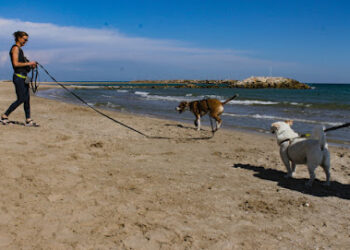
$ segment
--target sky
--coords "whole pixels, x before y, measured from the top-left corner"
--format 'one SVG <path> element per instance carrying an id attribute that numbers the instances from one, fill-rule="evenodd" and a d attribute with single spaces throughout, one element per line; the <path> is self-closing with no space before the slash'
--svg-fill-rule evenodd
<path id="1" fill-rule="evenodd" d="M 350 83 L 350 49 L 350 1 L 338 0 L 239 0 L 162 0 L 148 0 L 52 1 L 45 0 L 17 1 L 0 0 L 0 79 L 11 79 L 13 70 L 10 63 L 9 50 L 14 42 L 12 34 L 19 29 L 29 33 L 29 41 L 23 48 L 25 55 L 31 60 L 39 61 L 58 81 L 115 81 L 181 79 L 212 79 L 217 80 L 232 79 L 241 80 L 251 76 L 279 76 L 291 78 L 307 83 Z M 41 80 L 51 80 L 41 71 Z"/>

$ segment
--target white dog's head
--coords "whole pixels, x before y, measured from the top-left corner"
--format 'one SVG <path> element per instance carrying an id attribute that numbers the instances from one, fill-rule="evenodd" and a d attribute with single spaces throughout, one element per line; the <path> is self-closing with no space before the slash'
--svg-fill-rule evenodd
<path id="1" fill-rule="evenodd" d="M 271 124 L 271 128 L 270 129 L 272 133 L 276 134 L 278 146 L 281 142 L 287 139 L 292 139 L 300 136 L 291 128 L 291 126 L 293 123 L 293 121 L 291 120 L 285 120 L 287 121 L 282 121 L 276 122 Z"/>

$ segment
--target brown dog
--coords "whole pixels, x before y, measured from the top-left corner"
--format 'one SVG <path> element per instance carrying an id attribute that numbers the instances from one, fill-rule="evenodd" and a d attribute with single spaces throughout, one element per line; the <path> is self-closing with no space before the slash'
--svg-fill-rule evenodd
<path id="1" fill-rule="evenodd" d="M 224 111 L 224 107 L 223 106 L 230 101 L 238 96 L 238 94 L 237 94 L 223 102 L 217 99 L 211 99 L 198 100 L 190 102 L 182 101 L 176 109 L 180 113 L 181 113 L 186 110 L 189 110 L 195 115 L 196 119 L 194 122 L 195 126 L 196 126 L 198 131 L 200 130 L 200 118 L 208 113 L 209 113 L 209 119 L 214 118 L 216 121 L 216 129 L 212 128 L 213 132 L 217 131 L 220 127 L 222 123 L 220 116 L 223 112 Z"/>

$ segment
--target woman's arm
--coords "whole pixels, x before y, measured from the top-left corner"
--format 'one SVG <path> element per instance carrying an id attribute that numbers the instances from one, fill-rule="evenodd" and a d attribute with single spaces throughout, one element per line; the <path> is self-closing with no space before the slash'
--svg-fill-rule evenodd
<path id="1" fill-rule="evenodd" d="M 18 61 L 19 53 L 19 48 L 16 46 L 15 45 L 12 49 L 12 61 L 13 67 L 26 67 L 24 66 L 36 67 L 36 63 L 37 64 L 35 61 L 27 62 L 20 62 Z"/>

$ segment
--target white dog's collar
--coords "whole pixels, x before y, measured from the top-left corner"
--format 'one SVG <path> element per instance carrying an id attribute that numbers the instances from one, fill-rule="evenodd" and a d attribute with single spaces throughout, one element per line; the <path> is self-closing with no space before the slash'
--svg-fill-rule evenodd
<path id="1" fill-rule="evenodd" d="M 285 142 L 289 141 L 289 145 L 291 143 L 291 139 L 287 138 L 289 139 L 286 139 L 280 142 L 279 145 L 279 146 Z"/>

